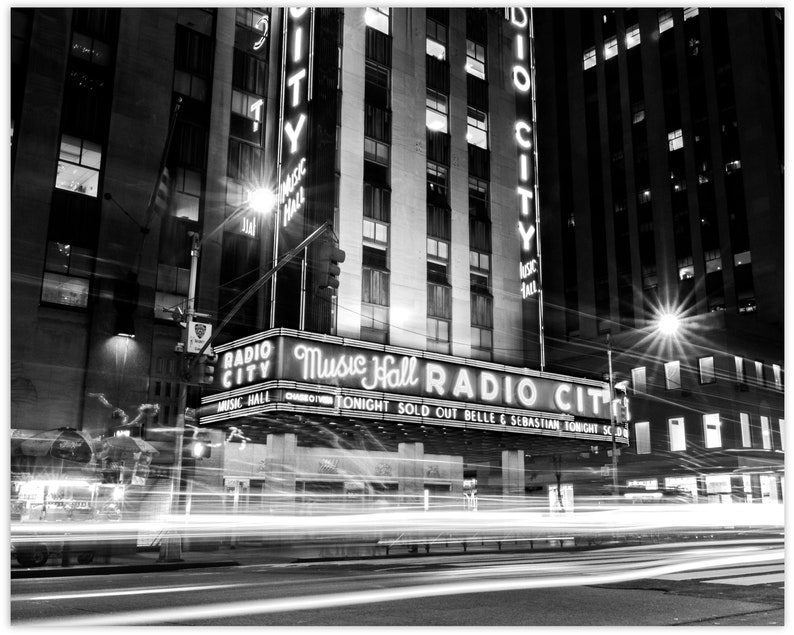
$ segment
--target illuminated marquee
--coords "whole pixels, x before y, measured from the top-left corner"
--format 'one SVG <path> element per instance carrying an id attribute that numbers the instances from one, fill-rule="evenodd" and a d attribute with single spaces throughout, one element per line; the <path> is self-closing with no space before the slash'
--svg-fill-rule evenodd
<path id="1" fill-rule="evenodd" d="M 520 238 L 520 266 L 521 298 L 526 299 L 536 296 L 540 290 L 540 277 L 537 226 L 537 213 L 535 197 L 535 160 L 533 144 L 533 123 L 517 119 L 514 129 L 518 163 L 518 182 L 517 191 L 519 211 L 518 229 Z M 516 97 L 517 111 L 531 114 L 532 84 L 530 69 L 530 45 L 528 34 L 529 16 L 524 8 L 510 8 L 507 15 L 510 22 L 516 29 L 512 78 Z"/>
<path id="2" fill-rule="evenodd" d="M 290 8 L 285 15 L 284 47 L 281 106 L 281 131 L 279 201 L 281 223 L 285 228 L 295 215 L 302 210 L 306 200 L 306 147 L 309 92 L 310 30 L 311 10 L 307 8 Z"/>
<path id="3" fill-rule="evenodd" d="M 219 355 L 216 377 L 222 392 L 202 398 L 201 423 L 210 423 L 276 410 L 400 421 L 418 421 L 434 424 L 603 440 L 611 437 L 607 389 L 604 383 L 506 367 L 499 368 L 453 357 L 410 355 L 401 352 L 362 348 L 347 340 L 325 336 L 321 339 L 298 337 L 291 331 L 278 330 L 217 347 Z M 616 430 L 616 437 L 627 442 L 629 429 L 623 425 Z"/>

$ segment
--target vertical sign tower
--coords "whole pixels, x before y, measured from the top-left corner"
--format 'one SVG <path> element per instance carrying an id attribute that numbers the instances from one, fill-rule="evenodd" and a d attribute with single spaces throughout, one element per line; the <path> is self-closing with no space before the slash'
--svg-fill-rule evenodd
<path id="1" fill-rule="evenodd" d="M 516 196 L 518 215 L 517 229 L 520 242 L 520 295 L 523 304 L 522 323 L 525 363 L 543 369 L 545 365 L 543 334 L 540 234 L 538 209 L 535 98 L 535 74 L 531 11 L 518 7 L 506 9 L 506 17 L 511 27 L 513 40 L 512 81 L 516 103 L 515 139 L 517 158 L 517 191 Z"/>

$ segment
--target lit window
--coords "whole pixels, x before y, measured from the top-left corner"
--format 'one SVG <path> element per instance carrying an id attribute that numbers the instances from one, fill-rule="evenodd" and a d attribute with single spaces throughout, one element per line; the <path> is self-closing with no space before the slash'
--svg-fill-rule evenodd
<path id="1" fill-rule="evenodd" d="M 97 198 L 98 192 L 99 169 L 101 164 L 102 152 L 99 144 L 68 135 L 62 135 L 55 188 L 76 192 Z"/>
<path id="2" fill-rule="evenodd" d="M 722 446 L 721 435 L 721 422 L 718 414 L 716 413 L 703 415 L 704 437 L 705 448 L 714 448 Z"/>
<path id="3" fill-rule="evenodd" d="M 694 278 L 694 269 L 693 260 L 692 256 L 688 256 L 683 258 L 678 259 L 679 280 L 686 280 Z"/>
<path id="4" fill-rule="evenodd" d="M 487 113 L 482 112 L 473 108 L 469 107 L 467 117 L 467 143 L 488 150 L 488 118 Z"/>
<path id="5" fill-rule="evenodd" d="M 606 61 L 618 55 L 618 46 L 616 37 L 612 37 L 604 41 L 604 55 Z"/>
<path id="6" fill-rule="evenodd" d="M 699 9 L 696 7 L 691 7 L 689 8 L 685 8 L 683 13 L 685 21 L 693 18 L 697 17 L 699 13 Z"/>
<path id="7" fill-rule="evenodd" d="M 711 273 L 719 271 L 722 269 L 721 264 L 721 254 L 718 249 L 714 250 L 706 251 L 704 254 L 706 273 Z"/>
<path id="8" fill-rule="evenodd" d="M 633 369 L 632 370 L 632 380 L 633 390 L 635 394 L 640 393 L 646 393 L 646 367 L 638 367 Z"/>
<path id="9" fill-rule="evenodd" d="M 632 115 L 632 123 L 636 124 L 644 121 L 645 117 L 644 101 L 635 102 L 631 105 Z"/>
<path id="10" fill-rule="evenodd" d="M 737 356 L 734 357 L 735 367 L 735 371 L 736 381 L 739 383 L 744 383 L 745 379 L 744 362 L 744 358 Z"/>
<path id="11" fill-rule="evenodd" d="M 771 429 L 769 417 L 761 415 L 760 419 L 761 423 L 762 443 L 764 449 L 771 450 L 772 448 L 772 444 Z"/>
<path id="12" fill-rule="evenodd" d="M 749 264 L 752 262 L 751 255 L 751 251 L 745 251 L 740 253 L 734 254 L 734 264 L 736 267 Z"/>
<path id="13" fill-rule="evenodd" d="M 595 48 L 591 48 L 584 52 L 583 59 L 583 69 L 586 70 L 595 67 L 596 63 L 596 53 Z"/>
<path id="14" fill-rule="evenodd" d="M 672 11 L 668 10 L 660 10 L 658 14 L 659 33 L 662 33 L 673 27 L 673 18 Z"/>
<path id="15" fill-rule="evenodd" d="M 427 251 L 428 259 L 433 260 L 448 261 L 449 257 L 449 243 L 445 241 L 429 237 L 427 239 Z"/>
<path id="16" fill-rule="evenodd" d="M 651 453 L 650 432 L 650 426 L 649 422 L 645 421 L 643 422 L 635 422 L 635 434 L 636 454 L 647 454 Z"/>
<path id="17" fill-rule="evenodd" d="M 235 89 L 232 94 L 232 112 L 252 121 L 255 123 L 254 130 L 257 130 L 263 119 L 263 115 L 264 103 L 262 98 L 258 96 L 245 93 Z"/>
<path id="18" fill-rule="evenodd" d="M 628 28 L 626 32 L 626 48 L 629 49 L 640 44 L 641 39 L 640 36 L 640 30 L 638 24 Z"/>
<path id="19" fill-rule="evenodd" d="M 741 439 L 742 447 L 752 447 L 751 433 L 749 415 L 746 413 L 740 413 L 740 417 Z"/>
<path id="20" fill-rule="evenodd" d="M 741 160 L 733 160 L 725 163 L 725 170 L 726 174 L 732 174 L 737 171 L 741 169 Z"/>
<path id="21" fill-rule="evenodd" d="M 481 45 L 467 39 L 467 49 L 466 72 L 481 79 L 486 79 L 485 48 Z"/>
<path id="22" fill-rule="evenodd" d="M 668 133 L 668 145 L 669 151 L 673 151 L 681 149 L 684 146 L 683 141 L 682 131 L 683 130 L 679 129 L 672 132 Z"/>
<path id="23" fill-rule="evenodd" d="M 670 451 L 686 451 L 686 436 L 684 418 L 682 417 L 668 419 L 668 427 L 670 446 Z"/>
<path id="24" fill-rule="evenodd" d="M 772 366 L 774 382 L 775 388 L 779 390 L 783 390 L 782 372 L 782 368 L 777 364 L 773 364 Z"/>
<path id="25" fill-rule="evenodd" d="M 765 384 L 764 367 L 762 361 L 755 361 L 755 365 L 756 379 L 758 385 L 762 386 Z"/>
<path id="26" fill-rule="evenodd" d="M 92 268 L 93 252 L 87 249 L 68 244 L 51 241 L 47 244 L 45 266 L 41 298 L 43 302 L 85 308 L 88 302 L 89 286 L 89 280 Z"/>
<path id="27" fill-rule="evenodd" d="M 448 132 L 448 99 L 446 95 L 432 89 L 428 89 L 426 99 L 426 125 L 428 129 L 435 131 L 446 133 Z"/>
<path id="28" fill-rule="evenodd" d="M 383 245 L 388 244 L 389 228 L 387 224 L 373 220 L 368 218 L 364 218 L 363 223 L 363 237 L 367 240 L 371 242 L 379 243 Z"/>
<path id="29" fill-rule="evenodd" d="M 638 194 L 638 201 L 640 204 L 647 203 L 651 201 L 651 189 L 641 189 Z"/>
<path id="30" fill-rule="evenodd" d="M 364 153 L 365 159 L 384 165 L 389 165 L 390 157 L 390 147 L 388 143 L 382 142 L 372 138 L 365 137 L 364 142 Z"/>
<path id="31" fill-rule="evenodd" d="M 367 8 L 365 12 L 365 24 L 370 27 L 389 35 L 390 33 L 390 9 L 381 7 L 382 8 Z"/>
<path id="32" fill-rule="evenodd" d="M 427 27 L 426 40 L 426 54 L 441 60 L 446 60 L 447 38 L 447 30 L 445 26 L 433 20 L 428 19 L 426 22 Z"/>
<path id="33" fill-rule="evenodd" d="M 110 65 L 110 50 L 108 44 L 77 32 L 74 32 L 72 42 L 71 55 L 97 65 L 106 66 Z"/>
<path id="34" fill-rule="evenodd" d="M 669 390 L 681 389 L 680 361 L 674 361 L 672 362 L 665 363 L 665 378 L 666 388 Z"/>
<path id="35" fill-rule="evenodd" d="M 700 384 L 710 384 L 716 382 L 716 377 L 714 363 L 714 356 L 699 358 L 699 362 Z"/>

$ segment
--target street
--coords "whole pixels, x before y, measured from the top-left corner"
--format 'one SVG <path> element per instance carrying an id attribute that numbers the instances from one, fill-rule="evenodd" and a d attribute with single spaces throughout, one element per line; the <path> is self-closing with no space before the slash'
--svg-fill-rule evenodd
<path id="1" fill-rule="evenodd" d="M 11 580 L 11 621 L 13 625 L 137 625 L 377 625 L 400 626 L 470 625 L 506 626 L 597 625 L 783 625 L 783 550 L 781 541 L 725 541 L 712 543 L 651 545 L 572 552 L 467 554 L 292 563 L 245 563 L 241 566 L 101 576 L 77 576 Z"/>

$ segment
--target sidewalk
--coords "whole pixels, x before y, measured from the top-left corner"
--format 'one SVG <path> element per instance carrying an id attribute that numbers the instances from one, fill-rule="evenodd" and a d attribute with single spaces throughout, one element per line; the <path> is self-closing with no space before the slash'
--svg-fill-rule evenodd
<path id="1" fill-rule="evenodd" d="M 531 551 L 568 550 L 575 548 L 572 544 L 554 546 L 540 545 L 531 548 L 527 545 L 505 545 L 500 548 L 494 543 L 469 543 L 465 551 L 459 543 L 433 544 L 427 551 L 423 546 L 412 552 L 405 546 L 393 547 L 387 551 L 385 547 L 374 544 L 327 543 L 266 546 L 254 543 L 242 543 L 235 546 L 221 545 L 214 549 L 191 550 L 169 547 L 163 551 L 148 549 L 130 553 L 111 554 L 104 563 L 78 564 L 75 558 L 69 558 L 69 564 L 63 564 L 61 554 L 51 554 L 46 565 L 37 567 L 22 567 L 12 556 L 11 561 L 11 579 L 18 579 L 61 576 L 96 575 L 176 570 L 190 568 L 227 567 L 256 564 L 277 564 L 310 561 L 388 558 L 412 558 L 430 555 L 488 553 L 519 551 L 526 553 Z"/>

